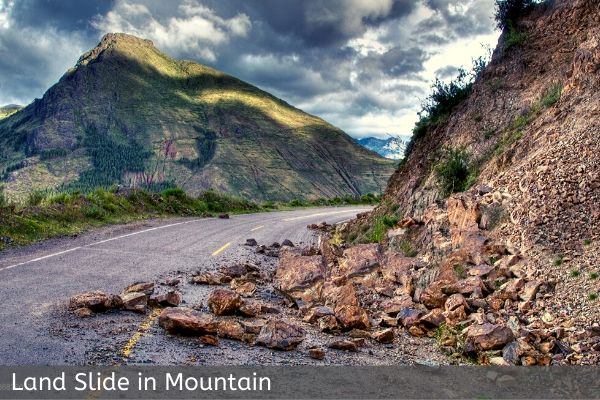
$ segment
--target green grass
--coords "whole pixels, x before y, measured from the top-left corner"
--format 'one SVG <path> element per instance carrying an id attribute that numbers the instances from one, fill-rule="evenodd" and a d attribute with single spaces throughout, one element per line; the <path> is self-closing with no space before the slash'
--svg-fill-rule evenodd
<path id="1" fill-rule="evenodd" d="M 588 300 L 593 301 L 597 300 L 599 296 L 598 293 L 593 292 L 588 294 Z"/>
<path id="2" fill-rule="evenodd" d="M 504 50 L 508 50 L 514 47 L 520 47 L 524 45 L 528 40 L 528 36 L 525 32 L 521 32 L 516 29 L 513 24 L 509 24 L 508 29 L 508 33 L 504 45 Z"/>
<path id="3" fill-rule="evenodd" d="M 583 242 L 584 246 L 590 246 L 592 243 L 593 242 L 589 239 L 585 239 Z"/>
<path id="4" fill-rule="evenodd" d="M 563 256 L 559 256 L 553 261 L 553 265 L 557 267 L 561 266 L 562 265 L 564 261 L 564 257 Z"/>
<path id="5" fill-rule="evenodd" d="M 579 277 L 581 274 L 582 273 L 578 270 L 573 270 L 570 272 L 570 276 L 574 278 Z"/>
<path id="6" fill-rule="evenodd" d="M 594 280 L 598 279 L 599 275 L 597 272 L 592 272 L 589 274 L 589 278 L 592 280 Z"/>
<path id="7" fill-rule="evenodd" d="M 560 84 L 556 84 L 549 88 L 545 93 L 540 101 L 542 106 L 546 108 L 549 108 L 556 104 L 559 101 L 562 94 L 563 86 Z"/>
<path id="8" fill-rule="evenodd" d="M 455 274 L 457 278 L 461 279 L 465 279 L 466 277 L 466 270 L 465 266 L 461 264 L 456 264 L 458 265 L 454 265 L 453 269 Z"/>
<path id="9" fill-rule="evenodd" d="M 400 243 L 400 249 L 403 255 L 407 257 L 414 257 L 418 254 L 418 250 L 416 249 L 411 241 L 407 239 L 403 239 Z"/>
<path id="10" fill-rule="evenodd" d="M 0 189 L 0 239 L 0 251 L 9 245 L 25 245 L 38 241 L 58 236 L 74 235 L 93 227 L 144 219 L 177 216 L 183 217 L 188 216 L 203 217 L 223 213 L 242 213 L 265 212 L 277 209 L 288 209 L 292 207 L 287 203 L 273 203 L 267 208 L 250 201 L 218 193 L 214 191 L 207 191 L 194 198 L 179 188 L 168 188 L 159 193 L 140 190 L 129 190 L 105 189 L 101 188 L 87 193 L 76 190 L 57 192 L 33 191 L 25 204 L 13 204 L 8 201 Z M 364 201 L 374 201 L 378 198 L 374 196 L 363 196 L 362 198 L 339 200 L 323 200 L 311 202 L 297 201 L 304 206 L 345 205 L 345 200 L 354 204 L 365 204 Z"/>

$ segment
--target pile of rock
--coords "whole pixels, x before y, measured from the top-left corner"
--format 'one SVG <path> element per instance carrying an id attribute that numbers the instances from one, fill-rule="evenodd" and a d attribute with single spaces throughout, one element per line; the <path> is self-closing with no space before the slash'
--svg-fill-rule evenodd
<path id="1" fill-rule="evenodd" d="M 482 363 L 530 365 L 547 365 L 553 363 L 576 363 L 586 351 L 596 352 L 600 346 L 600 331 L 593 329 L 579 331 L 561 322 L 557 317 L 544 312 L 544 303 L 552 295 L 556 282 L 538 280 L 526 257 L 509 245 L 497 242 L 487 236 L 485 231 L 496 217 L 496 207 L 502 204 L 502 196 L 492 198 L 491 192 L 483 190 L 478 196 L 460 195 L 449 199 L 446 209 L 431 207 L 423 217 L 403 220 L 394 234 L 394 240 L 411 240 L 436 243 L 435 251 L 422 251 L 420 257 L 407 257 L 394 250 L 393 243 L 386 243 L 387 251 L 380 244 L 364 244 L 351 247 L 337 247 L 322 239 L 318 255 L 297 249 L 286 249 L 281 255 L 275 277 L 275 287 L 304 315 L 304 321 L 313 324 L 323 331 L 338 334 L 346 332 L 352 336 L 361 335 L 386 343 L 393 341 L 395 330 L 402 329 L 415 336 L 436 337 L 443 349 L 458 357 L 468 356 Z M 585 338 L 587 345 L 577 346 Z"/>
<path id="2" fill-rule="evenodd" d="M 260 303 L 242 299 L 240 295 L 233 290 L 220 288 L 213 290 L 208 297 L 208 304 L 211 314 L 183 307 L 164 309 L 159 318 L 159 325 L 173 334 L 192 335 L 201 337 L 201 342 L 205 344 L 216 345 L 220 344 L 218 338 L 223 338 L 242 341 L 251 345 L 259 345 L 278 350 L 293 350 L 304 340 L 305 334 L 301 328 L 281 319 L 250 319 L 264 313 L 273 312 L 273 307 L 262 307 Z"/>
<path id="3" fill-rule="evenodd" d="M 174 289 L 163 290 L 157 291 L 154 282 L 137 282 L 127 287 L 118 295 L 109 295 L 100 291 L 95 291 L 78 294 L 72 297 L 69 302 L 69 308 L 77 315 L 81 317 L 88 317 L 95 313 L 105 312 L 111 310 L 122 310 L 131 311 L 139 313 L 145 313 L 149 307 L 175 307 L 182 303 L 182 297 L 181 293 Z"/>

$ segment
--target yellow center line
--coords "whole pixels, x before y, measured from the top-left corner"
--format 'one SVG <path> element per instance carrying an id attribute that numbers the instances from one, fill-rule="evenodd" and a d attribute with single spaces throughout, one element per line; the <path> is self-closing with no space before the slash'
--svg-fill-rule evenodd
<path id="1" fill-rule="evenodd" d="M 161 308 L 153 308 L 150 314 L 146 320 L 142 323 L 136 332 L 122 349 L 122 354 L 124 358 L 128 358 L 131 354 L 132 351 L 143 336 L 152 326 L 161 313 Z"/>
<path id="2" fill-rule="evenodd" d="M 256 231 L 260 229 L 264 228 L 264 225 L 259 225 L 261 226 L 258 226 L 250 230 L 252 232 Z"/>
<path id="3" fill-rule="evenodd" d="M 122 349 L 121 352 L 123 358 L 129 358 L 133 350 L 142 337 L 148 332 L 156 320 L 159 316 L 161 312 L 161 308 L 153 308 L 150 314 L 145 321 L 141 324 L 136 332 Z M 212 256 L 216 256 L 232 245 L 230 241 L 223 246 L 212 253 Z"/>
<path id="4" fill-rule="evenodd" d="M 230 242 L 226 244 L 212 253 L 211 256 L 216 256 L 225 250 L 229 247 L 230 247 L 231 243 L 232 242 Z"/>

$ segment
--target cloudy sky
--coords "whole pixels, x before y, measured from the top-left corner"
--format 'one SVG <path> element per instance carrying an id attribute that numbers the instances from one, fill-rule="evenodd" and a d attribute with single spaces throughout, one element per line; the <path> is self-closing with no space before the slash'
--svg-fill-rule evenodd
<path id="1" fill-rule="evenodd" d="M 157 47 L 174 57 L 195 60 L 227 72 L 271 92 L 298 107 L 322 117 L 357 137 L 410 133 L 421 101 L 427 95 L 430 83 L 436 76 L 445 79 L 455 75 L 458 67 L 471 65 L 472 59 L 485 53 L 485 45 L 494 47 L 498 36 L 493 19 L 493 0 L 0 0 L 0 104 L 27 104 L 44 93 L 86 51 L 95 46 L 103 34 L 110 32 L 127 32 L 153 40 Z"/>

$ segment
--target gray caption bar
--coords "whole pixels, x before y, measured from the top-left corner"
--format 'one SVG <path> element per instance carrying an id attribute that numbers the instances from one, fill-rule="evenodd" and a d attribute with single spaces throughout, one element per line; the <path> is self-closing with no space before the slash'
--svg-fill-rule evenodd
<path id="1" fill-rule="evenodd" d="M 430 399 L 460 399 L 465 398 L 488 399 L 577 399 L 600 398 L 600 367 L 427 367 L 423 366 L 349 367 L 284 366 L 270 367 L 257 366 L 231 367 L 119 367 L 0 367 L 0 400 L 9 399 L 240 399 Z"/>

